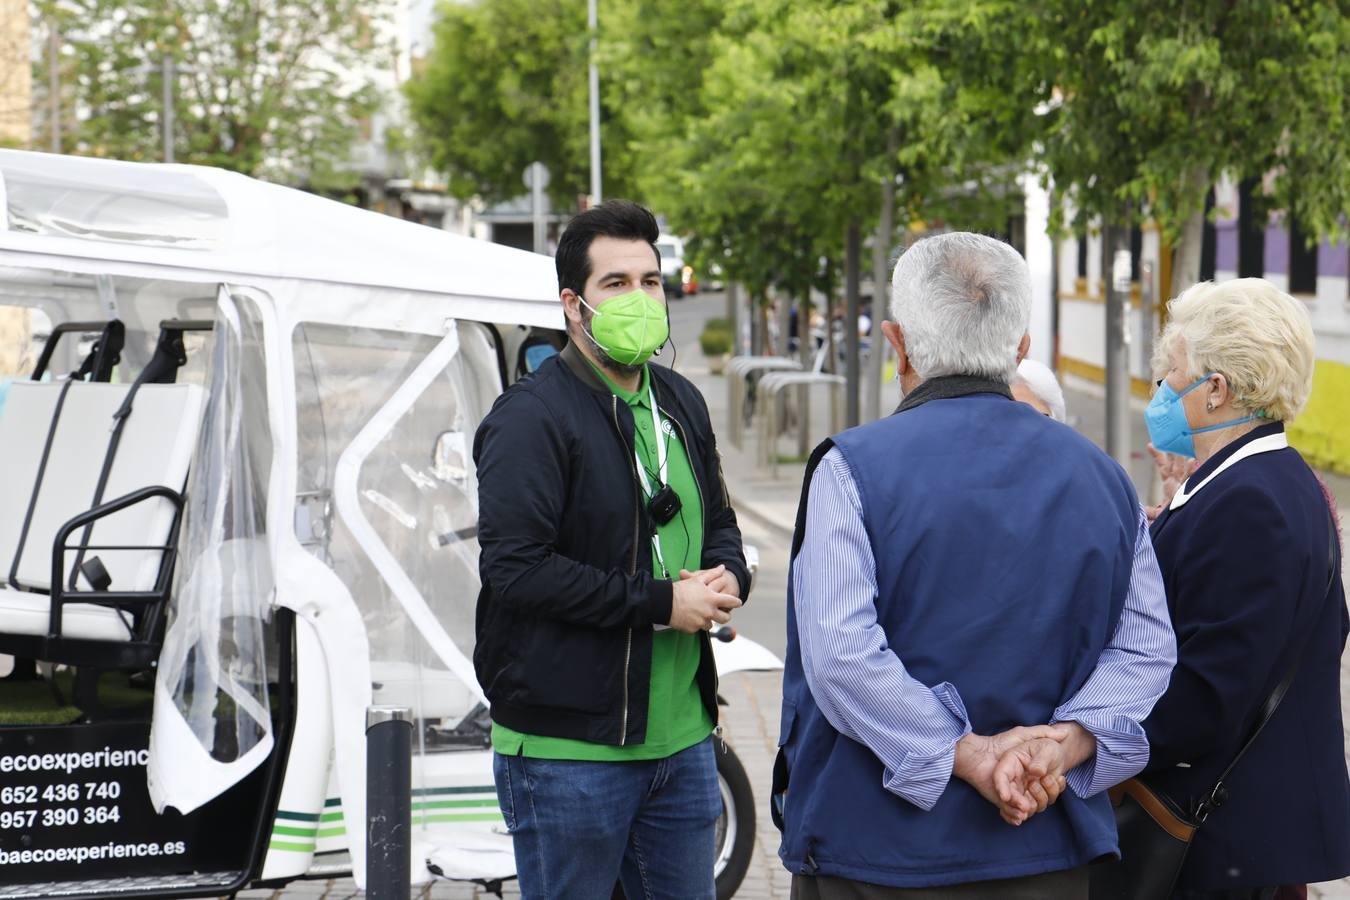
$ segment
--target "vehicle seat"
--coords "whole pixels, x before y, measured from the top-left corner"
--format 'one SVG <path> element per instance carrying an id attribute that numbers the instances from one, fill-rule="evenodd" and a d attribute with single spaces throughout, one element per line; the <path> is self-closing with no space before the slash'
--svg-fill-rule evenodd
<path id="1" fill-rule="evenodd" d="M 99 558 L 110 580 L 98 602 L 78 602 L 80 592 L 97 593 L 83 576 L 74 577 L 86 528 L 75 529 L 59 562 L 63 584 L 52 585 L 58 531 L 74 518 L 146 487 L 165 487 L 182 494 L 202 415 L 204 392 L 194 384 L 143 384 L 137 391 L 110 466 L 101 498 L 95 501 L 112 440 L 116 413 L 125 403 L 133 385 L 72 381 L 63 383 L 18 382 L 12 385 L 0 426 L 0 562 L 0 650 L 60 662 L 81 663 L 80 654 L 54 653 L 53 641 L 136 641 L 135 615 L 145 610 L 174 556 L 164 548 L 174 545 L 179 506 L 165 496 L 152 496 L 93 521 L 83 559 Z M 51 594 L 64 595 L 59 634 L 51 629 Z"/>

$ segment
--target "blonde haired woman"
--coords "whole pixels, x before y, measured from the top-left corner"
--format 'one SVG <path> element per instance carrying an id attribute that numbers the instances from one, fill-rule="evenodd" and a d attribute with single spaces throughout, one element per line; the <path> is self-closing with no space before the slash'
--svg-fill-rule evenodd
<path id="1" fill-rule="evenodd" d="M 1196 834 L 1175 895 L 1187 898 L 1297 897 L 1306 883 L 1336 879 L 1350 873 L 1350 781 L 1347 777 L 1340 699 L 1340 658 L 1349 629 L 1334 518 L 1316 476 L 1285 438 L 1285 424 L 1299 413 L 1311 389 L 1315 339 L 1303 304 L 1259 278 L 1195 285 L 1169 304 L 1170 321 L 1157 345 L 1153 367 L 1162 380 L 1145 415 L 1153 445 L 1158 450 L 1196 458 L 1199 467 L 1180 485 L 1151 528 L 1178 642 L 1178 663 L 1167 691 L 1144 723 L 1151 750 L 1144 781 L 1192 811 L 1201 804 L 1252 733 L 1268 697 L 1292 674 L 1284 700 L 1225 782 L 1225 795 Z"/>

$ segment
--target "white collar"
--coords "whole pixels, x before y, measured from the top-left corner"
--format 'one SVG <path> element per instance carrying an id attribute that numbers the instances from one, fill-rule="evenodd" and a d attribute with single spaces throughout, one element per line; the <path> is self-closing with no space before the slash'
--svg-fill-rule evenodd
<path id="1" fill-rule="evenodd" d="M 1184 483 L 1176 492 L 1169 506 L 1169 510 L 1176 510 L 1182 506 L 1219 474 L 1243 459 L 1263 453 L 1283 449 L 1289 446 L 1286 434 L 1282 432 L 1265 436 L 1251 441 L 1236 451 L 1192 489 L 1187 491 Z"/>

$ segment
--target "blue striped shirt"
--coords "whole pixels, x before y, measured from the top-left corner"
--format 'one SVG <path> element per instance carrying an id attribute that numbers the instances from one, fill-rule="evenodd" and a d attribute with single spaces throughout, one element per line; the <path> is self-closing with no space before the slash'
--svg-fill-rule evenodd
<path id="1" fill-rule="evenodd" d="M 869 748 L 885 766 L 885 788 L 923 809 L 932 809 L 950 780 L 957 741 L 973 729 L 957 689 L 948 682 L 927 686 L 914 679 L 888 644 L 876 613 L 877 584 L 875 558 L 864 526 L 859 493 L 846 460 L 836 447 L 823 457 L 811 480 L 807 511 L 808 528 L 793 566 L 794 606 L 804 674 L 816 704 L 835 730 Z M 1095 670 L 1079 691 L 1056 710 L 1050 722 L 1077 721 L 1097 739 L 1096 757 L 1068 773 L 1068 786 L 1080 797 L 1089 797 L 1140 772 L 1148 761 L 1149 747 L 1141 723 L 1167 687 L 1176 658 L 1176 647 L 1160 573 L 1141 508 L 1129 589 L 1117 627 Z"/>

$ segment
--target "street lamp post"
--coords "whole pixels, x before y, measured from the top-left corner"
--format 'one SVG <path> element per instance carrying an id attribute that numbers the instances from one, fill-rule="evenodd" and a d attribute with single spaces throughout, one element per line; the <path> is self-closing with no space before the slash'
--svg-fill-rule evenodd
<path id="1" fill-rule="evenodd" d="M 59 57 L 60 33 L 54 19 L 49 26 L 49 92 L 51 147 L 51 153 L 60 154 L 62 149 L 61 126 L 60 117 L 61 113 L 60 92 Z"/>
<path id="2" fill-rule="evenodd" d="M 158 68 L 161 74 L 162 84 L 162 106 L 161 110 L 162 140 L 162 158 L 164 163 L 173 163 L 175 159 L 174 143 L 175 125 L 175 85 L 178 74 L 190 74 L 198 71 L 195 67 L 178 63 L 171 53 L 165 52 L 158 66 L 147 63 L 136 67 L 130 71 L 134 74 L 144 76 Z"/>
<path id="3" fill-rule="evenodd" d="M 165 54 L 161 62 L 162 74 L 162 101 L 163 161 L 167 163 L 174 162 L 174 130 L 175 124 L 174 101 L 175 59 L 169 54 Z"/>
<path id="4" fill-rule="evenodd" d="M 591 194 L 593 203 L 598 204 L 603 201 L 601 183 L 600 114 L 598 67 L 596 61 L 598 26 L 597 0 L 588 0 L 588 26 L 590 35 L 589 54 L 589 103 Z"/>

